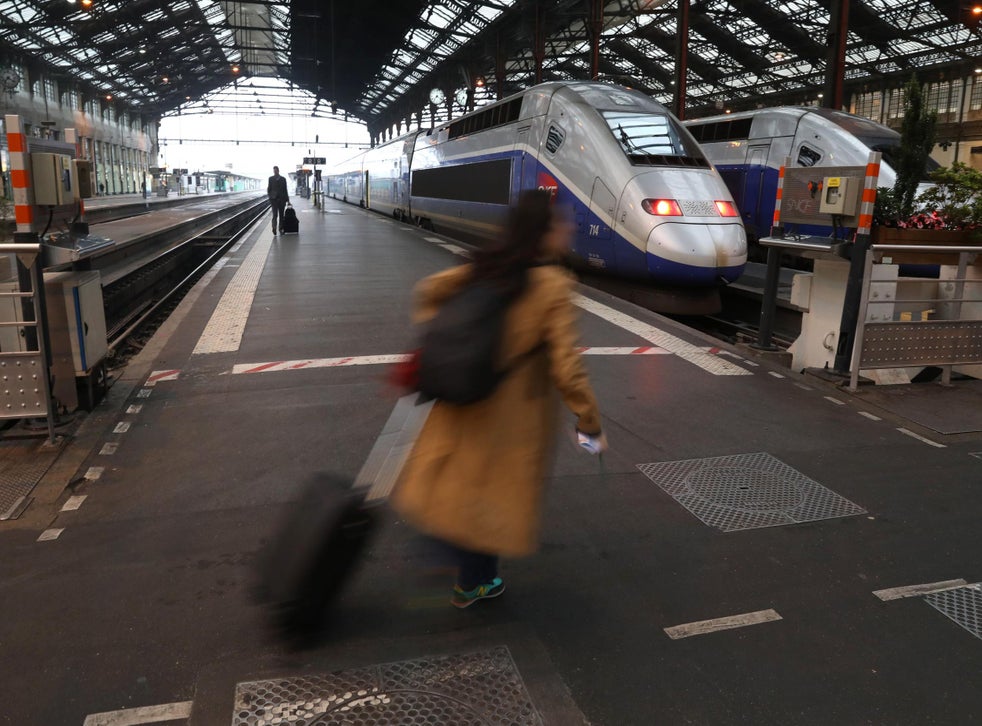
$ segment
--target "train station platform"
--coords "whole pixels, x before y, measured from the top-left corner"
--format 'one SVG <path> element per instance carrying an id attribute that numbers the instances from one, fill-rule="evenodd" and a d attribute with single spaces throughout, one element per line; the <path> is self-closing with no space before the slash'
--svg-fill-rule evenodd
<path id="1" fill-rule="evenodd" d="M 407 321 L 411 289 L 419 278 L 460 261 L 465 251 L 452 241 L 330 199 L 322 211 L 298 201 L 301 234 L 273 237 L 266 219 L 197 285 L 66 446 L 46 497 L 13 522 L 0 524 L 0 668 L 6 724 L 527 724 L 639 726 L 658 724 L 982 724 L 980 585 L 978 523 L 982 508 L 982 434 L 968 425 L 949 433 L 917 423 L 899 407 L 755 360 L 657 315 L 587 287 L 579 291 L 581 341 L 611 447 L 602 461 L 578 451 L 568 429 L 558 435 L 539 554 L 503 564 L 504 596 L 460 611 L 449 605 L 449 588 L 420 582 L 421 561 L 408 528 L 391 515 L 341 600 L 329 639 L 305 651 L 290 651 L 270 637 L 262 612 L 249 598 L 257 554 L 312 471 L 330 470 L 353 477 L 375 445 L 397 401 L 384 382 L 386 363 L 414 341 Z M 953 410 L 973 393 L 935 387 Z"/>

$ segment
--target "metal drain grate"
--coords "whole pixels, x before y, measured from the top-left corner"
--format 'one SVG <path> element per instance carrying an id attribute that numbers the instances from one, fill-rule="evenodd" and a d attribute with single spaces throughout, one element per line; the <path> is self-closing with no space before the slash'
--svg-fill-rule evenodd
<path id="1" fill-rule="evenodd" d="M 62 438 L 54 445 L 47 444 L 47 439 L 39 439 L 19 440 L 0 443 L 0 520 L 16 519 L 24 510 L 29 502 L 28 496 L 57 458 L 63 447 L 66 439 Z"/>
<path id="2" fill-rule="evenodd" d="M 766 453 L 749 454 L 637 465 L 643 473 L 704 523 L 718 528 L 725 532 L 798 523 L 861 514 L 866 511 Z"/>
<path id="3" fill-rule="evenodd" d="M 941 591 L 927 595 L 924 599 L 935 608 L 978 638 L 982 639 L 982 585 L 974 584 L 964 587 Z"/>
<path id="4" fill-rule="evenodd" d="M 327 726 L 331 725 L 386 726 L 447 725 L 462 726 L 541 726 L 541 722 L 507 648 L 499 647 L 488 651 L 459 655 L 430 657 L 326 674 L 241 683 L 237 685 L 233 726 Z"/>

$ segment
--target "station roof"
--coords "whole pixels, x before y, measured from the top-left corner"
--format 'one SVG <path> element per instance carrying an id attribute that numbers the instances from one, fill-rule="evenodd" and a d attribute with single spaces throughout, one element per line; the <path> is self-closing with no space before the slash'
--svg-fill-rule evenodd
<path id="1" fill-rule="evenodd" d="M 34 66 L 78 82 L 82 89 L 151 115 L 163 115 L 242 78 L 279 77 L 301 88 L 324 104 L 319 111 L 329 113 L 332 105 L 381 129 L 428 107 L 429 90 L 439 86 L 451 100 L 454 91 L 483 77 L 488 87 L 495 85 L 496 72 L 504 78 L 502 93 L 511 93 L 534 83 L 536 28 L 544 45 L 543 80 L 585 79 L 590 76 L 590 0 L 166 0 L 28 0 L 0 0 L 0 66 L 28 56 Z M 815 97 L 824 85 L 831 0 L 692 0 L 687 106 L 694 115 L 730 108 L 803 102 Z M 957 0 L 851 0 L 846 77 L 848 87 L 874 90 L 903 83 L 915 69 L 923 80 L 971 74 L 982 60 L 982 41 L 969 5 Z M 603 4 L 600 79 L 635 87 L 665 102 L 672 99 L 677 28 L 677 0 L 612 0 Z"/>

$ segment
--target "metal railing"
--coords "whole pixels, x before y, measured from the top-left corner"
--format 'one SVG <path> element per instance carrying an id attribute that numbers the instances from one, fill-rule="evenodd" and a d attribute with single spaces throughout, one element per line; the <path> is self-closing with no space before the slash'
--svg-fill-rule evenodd
<path id="1" fill-rule="evenodd" d="M 926 366 L 937 366 L 943 369 L 943 384 L 950 384 L 952 366 L 982 364 L 982 274 L 977 278 L 968 278 L 969 265 L 982 253 L 982 246 L 891 245 L 872 245 L 866 255 L 859 314 L 850 370 L 850 389 L 856 390 L 861 370 Z M 942 255 L 952 260 L 956 277 L 886 280 L 873 278 L 873 268 L 878 256 L 885 252 Z M 934 295 L 902 298 L 886 294 L 888 286 L 916 288 L 918 281 L 921 287 L 934 287 Z M 870 319 L 873 306 L 890 310 L 890 320 Z M 967 294 L 970 288 L 979 291 L 972 295 Z"/>
<path id="2" fill-rule="evenodd" d="M 16 264 L 11 265 L 17 289 L 0 291 L 0 299 L 10 299 L 14 303 L 9 308 L 14 319 L 0 320 L 0 329 L 11 328 L 15 330 L 15 337 L 22 337 L 23 341 L 16 346 L 19 350 L 0 350 L 0 419 L 46 418 L 50 443 L 55 441 L 55 424 L 48 365 L 46 317 L 44 307 L 44 287 L 40 256 L 41 244 L 0 244 L 0 255 L 13 255 L 25 270 L 18 269 Z M 24 301 L 29 299 L 32 303 L 33 319 L 27 319 L 27 315 L 21 316 Z M 29 283 L 29 290 L 22 286 Z"/>

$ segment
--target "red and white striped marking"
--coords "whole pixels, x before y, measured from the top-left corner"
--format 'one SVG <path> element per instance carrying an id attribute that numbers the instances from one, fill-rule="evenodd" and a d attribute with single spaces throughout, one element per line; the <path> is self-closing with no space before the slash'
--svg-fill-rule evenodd
<path id="1" fill-rule="evenodd" d="M 153 371 L 148 378 L 144 386 L 151 387 L 161 381 L 167 381 L 178 380 L 181 371 L 178 369 L 176 370 L 167 370 Z"/>
<path id="2" fill-rule="evenodd" d="M 383 355 L 314 359 L 238 364 L 231 371 L 232 375 L 302 370 L 317 368 L 348 367 L 353 366 L 393 364 L 409 360 L 410 354 L 389 354 Z M 583 347 L 578 349 L 582 355 L 668 355 L 670 351 L 654 346 L 642 347 Z"/>
<path id="3" fill-rule="evenodd" d="M 17 233 L 32 233 L 34 219 L 30 186 L 30 171 L 28 167 L 27 138 L 24 132 L 24 124 L 21 115 L 9 114 L 5 116 L 5 121 L 9 159 L 9 166 L 10 178 L 13 195 L 16 229 Z"/>

